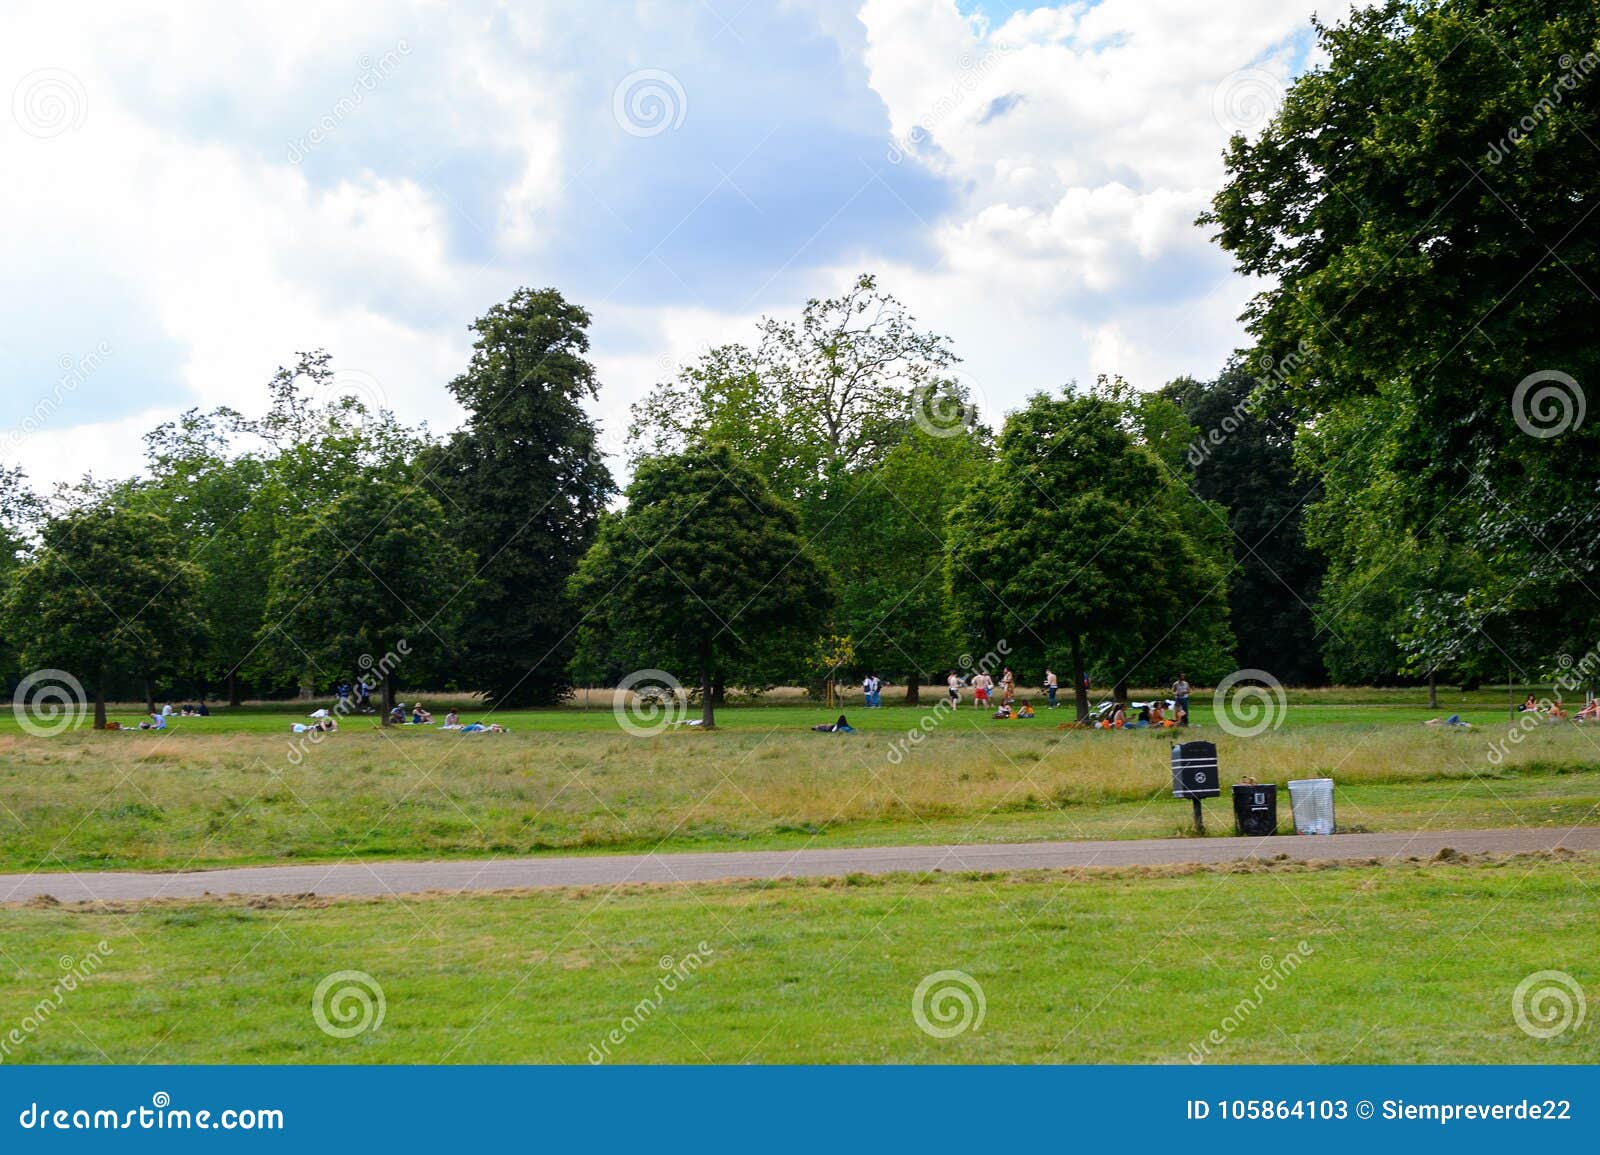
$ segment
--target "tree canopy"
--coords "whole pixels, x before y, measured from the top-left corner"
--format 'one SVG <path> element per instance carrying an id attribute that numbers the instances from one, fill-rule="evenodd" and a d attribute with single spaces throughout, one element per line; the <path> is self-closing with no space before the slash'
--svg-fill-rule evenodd
<path id="1" fill-rule="evenodd" d="M 798 515 L 749 464 L 725 445 L 708 445 L 671 455 L 641 459 L 627 493 L 627 509 L 604 520 L 598 538 L 573 577 L 572 592 L 589 628 L 610 639 L 610 648 L 629 654 L 638 666 L 688 673 L 701 691 L 703 726 L 715 725 L 713 682 L 725 668 L 758 661 L 765 651 L 790 650 L 816 640 L 835 601 L 831 580 L 801 534 Z"/>

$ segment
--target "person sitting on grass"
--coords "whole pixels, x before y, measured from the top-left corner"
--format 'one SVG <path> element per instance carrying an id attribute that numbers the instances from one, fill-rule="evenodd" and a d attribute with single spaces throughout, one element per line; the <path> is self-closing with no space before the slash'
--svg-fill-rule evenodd
<path id="1" fill-rule="evenodd" d="M 852 733 L 856 730 L 848 723 L 845 715 L 841 713 L 835 723 L 830 725 L 825 724 L 812 727 L 813 732 L 836 733 Z"/>
<path id="2" fill-rule="evenodd" d="M 396 703 L 394 707 L 390 710 L 388 718 L 388 723 L 392 725 L 404 725 L 406 720 L 404 703 Z"/>
<path id="3" fill-rule="evenodd" d="M 158 730 L 162 730 L 167 729 L 166 715 L 159 713 L 153 713 L 151 716 L 151 729 Z"/>
<path id="4" fill-rule="evenodd" d="M 461 728 L 458 713 L 452 708 L 447 714 L 442 729 L 454 730 Z"/>
<path id="5" fill-rule="evenodd" d="M 421 703 L 416 703 L 413 708 L 411 722 L 415 725 L 422 725 L 431 724 L 433 720 L 431 713 L 424 708 Z"/>
<path id="6" fill-rule="evenodd" d="M 1015 717 L 1019 719 L 1032 719 L 1035 715 L 1034 710 L 1029 703 L 1025 702 L 1018 707 Z"/>
<path id="7" fill-rule="evenodd" d="M 1148 711 L 1148 722 L 1153 727 L 1164 727 L 1168 725 L 1163 705 L 1159 700 L 1150 704 Z"/>
<path id="8" fill-rule="evenodd" d="M 998 720 L 1009 720 L 1012 716 L 1011 706 L 1002 702 L 992 714 L 992 718 Z"/>
<path id="9" fill-rule="evenodd" d="M 1119 702 L 1115 704 L 1111 724 L 1111 728 L 1125 728 L 1127 724 L 1126 713 L 1123 704 Z"/>
<path id="10" fill-rule="evenodd" d="M 1573 717 L 1575 721 L 1584 722 L 1600 720 L 1600 698 L 1593 698 Z"/>
<path id="11" fill-rule="evenodd" d="M 1538 706 L 1536 695 L 1530 692 L 1526 699 L 1518 708 L 1519 712 L 1537 712 Z"/>
<path id="12" fill-rule="evenodd" d="M 1560 697 L 1558 695 L 1552 703 L 1546 713 L 1548 720 L 1554 721 L 1567 719 L 1569 715 Z"/>

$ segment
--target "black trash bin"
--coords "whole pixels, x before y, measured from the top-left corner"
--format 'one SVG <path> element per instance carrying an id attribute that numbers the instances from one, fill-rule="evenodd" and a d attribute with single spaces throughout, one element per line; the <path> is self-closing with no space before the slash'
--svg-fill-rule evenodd
<path id="1" fill-rule="evenodd" d="M 1277 830 L 1276 785 L 1272 783 L 1262 784 L 1234 784 L 1232 792 L 1236 831 L 1241 836 L 1267 836 L 1275 834 Z"/>

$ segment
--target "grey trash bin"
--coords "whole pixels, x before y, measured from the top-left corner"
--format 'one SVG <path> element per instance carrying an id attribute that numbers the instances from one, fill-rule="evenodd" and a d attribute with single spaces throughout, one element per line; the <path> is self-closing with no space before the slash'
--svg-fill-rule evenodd
<path id="1" fill-rule="evenodd" d="M 1288 782 L 1288 787 L 1296 835 L 1332 835 L 1335 830 L 1335 818 L 1333 794 L 1333 780 L 1329 777 Z"/>

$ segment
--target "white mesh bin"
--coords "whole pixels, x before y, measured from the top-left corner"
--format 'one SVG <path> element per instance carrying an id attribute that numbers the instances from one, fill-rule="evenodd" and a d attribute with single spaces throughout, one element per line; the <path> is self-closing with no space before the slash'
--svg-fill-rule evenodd
<path id="1" fill-rule="evenodd" d="M 1335 829 L 1335 818 L 1333 792 L 1334 783 L 1331 777 L 1293 781 L 1288 782 L 1295 832 L 1302 835 L 1331 835 Z"/>

